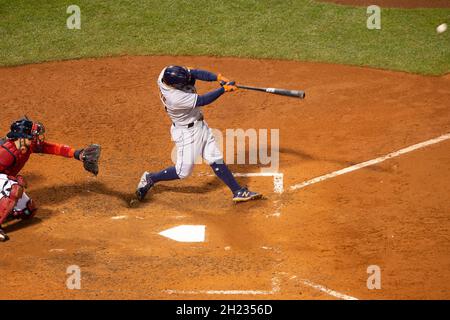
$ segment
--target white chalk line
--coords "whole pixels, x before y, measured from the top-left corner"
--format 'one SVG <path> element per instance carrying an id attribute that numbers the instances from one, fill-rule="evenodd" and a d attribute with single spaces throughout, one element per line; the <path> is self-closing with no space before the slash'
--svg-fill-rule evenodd
<path id="1" fill-rule="evenodd" d="M 281 213 L 283 205 L 282 201 L 279 199 L 273 201 L 274 209 L 274 213 L 266 215 L 266 218 L 273 217 L 279 218 L 281 215 Z"/>
<path id="2" fill-rule="evenodd" d="M 214 295 L 272 295 L 278 293 L 280 290 L 280 286 L 279 279 L 275 276 L 272 280 L 272 290 L 268 291 L 260 290 L 163 290 L 163 292 L 168 294 L 189 295 L 197 295 L 201 294 Z"/>
<path id="3" fill-rule="evenodd" d="M 331 173 L 320 176 L 292 186 L 289 188 L 292 190 L 297 190 L 316 183 L 364 168 L 376 164 L 380 163 L 392 158 L 438 143 L 450 139 L 450 133 L 439 136 L 439 137 L 425 141 L 399 150 L 380 157 L 351 166 Z M 299 282 L 307 286 L 339 299 L 348 300 L 358 300 L 357 298 L 344 294 L 338 292 L 321 285 L 312 282 L 306 279 L 298 279 Z M 297 277 L 295 276 L 290 279 L 294 279 Z"/>
<path id="4" fill-rule="evenodd" d="M 274 189 L 274 193 L 281 194 L 284 192 L 284 175 L 283 173 L 275 172 L 262 172 L 258 173 L 235 173 L 234 176 L 241 177 L 273 177 Z M 273 214 L 267 215 L 265 216 L 268 217 L 275 217 L 279 218 L 281 215 L 281 209 L 283 205 L 281 201 L 279 200 L 274 200 L 275 211 Z"/>
<path id="5" fill-rule="evenodd" d="M 279 278 L 275 277 L 272 280 L 272 290 L 269 291 L 265 290 L 175 290 L 171 289 L 163 290 L 163 292 L 170 295 L 174 294 L 179 295 L 198 295 L 202 294 L 211 295 L 273 295 L 281 291 Z M 274 187 L 274 192 L 280 194 L 284 192 L 283 173 L 274 172 L 261 172 L 259 173 L 235 173 L 232 175 L 239 177 L 273 177 Z M 279 199 L 273 202 L 276 206 L 275 214 L 274 212 L 273 216 L 279 217 L 281 213 L 281 207 L 279 204 Z M 205 176 L 216 176 L 214 175 L 208 174 Z"/>
<path id="6" fill-rule="evenodd" d="M 402 149 L 377 158 L 375 159 L 360 163 L 352 166 L 317 177 L 292 186 L 291 185 L 290 190 L 297 190 L 316 183 L 341 175 L 355 171 L 369 166 L 383 162 L 387 160 L 413 151 L 450 139 L 450 133 L 448 133 L 433 139 L 410 146 Z"/>
<path id="7" fill-rule="evenodd" d="M 330 289 L 324 286 L 317 284 L 305 279 L 299 279 L 300 282 L 305 285 L 315 289 L 322 292 L 339 299 L 346 300 L 358 300 L 357 298 L 344 294 L 338 292 Z"/>
<path id="8" fill-rule="evenodd" d="M 276 193 L 280 194 L 284 192 L 284 175 L 283 173 L 275 172 L 260 172 L 258 173 L 233 173 L 233 176 L 238 177 L 273 177 L 274 191 L 274 193 Z M 207 174 L 206 176 L 211 177 L 216 176 L 211 174 Z"/>
<path id="9" fill-rule="evenodd" d="M 264 290 L 169 290 L 163 290 L 163 292 L 167 294 L 188 295 L 198 295 L 202 294 L 211 295 L 273 295 L 281 292 L 280 282 L 278 277 L 274 277 L 272 280 L 272 290 L 268 291 Z M 330 289 L 324 286 L 317 284 L 305 279 L 296 279 L 296 276 L 290 278 L 291 280 L 295 279 L 304 285 L 339 299 L 346 300 L 357 300 L 359 299 Z"/>
<path id="10" fill-rule="evenodd" d="M 197 295 L 201 294 L 214 295 L 269 295 L 273 293 L 270 291 L 247 290 L 199 290 L 195 291 L 177 290 L 164 290 L 163 292 L 172 295 L 170 294 L 185 295 Z"/>
<path id="11" fill-rule="evenodd" d="M 129 217 L 126 215 L 121 215 L 117 216 L 111 217 L 112 220 L 121 220 L 126 219 Z"/>

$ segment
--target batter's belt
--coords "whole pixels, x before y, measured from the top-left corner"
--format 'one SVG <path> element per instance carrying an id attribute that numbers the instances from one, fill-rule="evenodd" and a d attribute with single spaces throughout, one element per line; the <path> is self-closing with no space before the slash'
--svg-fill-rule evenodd
<path id="1" fill-rule="evenodd" d="M 196 123 L 204 120 L 204 118 L 202 114 L 199 119 L 186 125 L 181 125 L 173 123 L 173 124 L 175 127 L 192 128 L 195 124 Z"/>

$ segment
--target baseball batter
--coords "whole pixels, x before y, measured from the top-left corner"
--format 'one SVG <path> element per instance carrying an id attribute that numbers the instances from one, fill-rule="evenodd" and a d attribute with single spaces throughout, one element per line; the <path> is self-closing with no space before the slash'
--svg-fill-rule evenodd
<path id="1" fill-rule="evenodd" d="M 160 97 L 163 105 L 172 122 L 171 131 L 171 136 L 177 147 L 177 158 L 176 165 L 155 173 L 144 172 L 139 182 L 136 192 L 137 199 L 142 201 L 148 192 L 157 182 L 181 179 L 187 178 L 192 173 L 195 161 L 198 156 L 202 156 L 211 167 L 216 175 L 228 186 L 232 193 L 234 202 L 240 202 L 262 198 L 261 194 L 250 191 L 245 187 L 240 186 L 224 162 L 223 157 L 216 144 L 215 139 L 203 116 L 201 108 L 212 103 L 224 93 L 237 90 L 235 83 L 222 76 L 204 70 L 187 68 L 182 66 L 169 66 L 163 69 L 157 81 L 160 91 Z M 198 94 L 195 87 L 196 80 L 205 81 L 217 81 L 225 84 L 219 88 L 203 95 Z"/>
<path id="2" fill-rule="evenodd" d="M 19 173 L 29 159 L 32 153 L 39 153 L 57 155 L 82 161 L 86 170 L 96 175 L 98 174 L 98 161 L 100 154 L 100 146 L 96 145 L 91 145 L 84 149 L 75 150 L 66 145 L 51 143 L 45 141 L 45 128 L 41 123 L 33 122 L 26 117 L 13 123 L 6 139 L 0 140 L 0 243 L 10 239 L 1 226 L 5 222 L 9 219 L 29 219 L 33 217 L 37 209 L 34 203 L 25 192 L 27 185 L 26 181 Z"/>

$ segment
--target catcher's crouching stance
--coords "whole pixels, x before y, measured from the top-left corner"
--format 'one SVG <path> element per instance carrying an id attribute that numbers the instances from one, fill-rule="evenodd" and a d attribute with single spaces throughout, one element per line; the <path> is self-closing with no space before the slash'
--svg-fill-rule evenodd
<path id="1" fill-rule="evenodd" d="M 75 150 L 68 146 L 46 142 L 44 134 L 45 130 L 43 125 L 39 123 L 34 123 L 26 117 L 13 123 L 6 139 L 0 140 L 0 242 L 7 241 L 9 238 L 1 226 L 7 219 L 29 219 L 33 217 L 37 209 L 33 201 L 29 198 L 25 192 L 27 185 L 24 178 L 18 174 L 26 163 L 32 153 L 40 153 L 57 155 L 82 161 L 86 170 L 96 175 L 98 174 L 98 160 L 100 156 L 100 146 L 96 145 L 91 145 L 84 149 Z"/>

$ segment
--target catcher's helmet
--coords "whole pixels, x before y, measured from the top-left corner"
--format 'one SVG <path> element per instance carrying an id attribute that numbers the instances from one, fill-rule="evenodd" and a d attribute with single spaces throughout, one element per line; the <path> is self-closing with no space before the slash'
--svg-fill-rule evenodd
<path id="1" fill-rule="evenodd" d="M 32 131 L 33 127 L 33 122 L 26 117 L 16 121 L 11 124 L 10 131 L 6 136 L 10 139 L 22 139 L 20 138 L 28 139 L 32 139 L 33 137 Z"/>
<path id="2" fill-rule="evenodd" d="M 190 72 L 188 68 L 181 66 L 168 66 L 165 70 L 163 76 L 163 82 L 168 85 L 178 89 L 181 89 L 187 85 L 194 85 L 195 81 Z"/>

